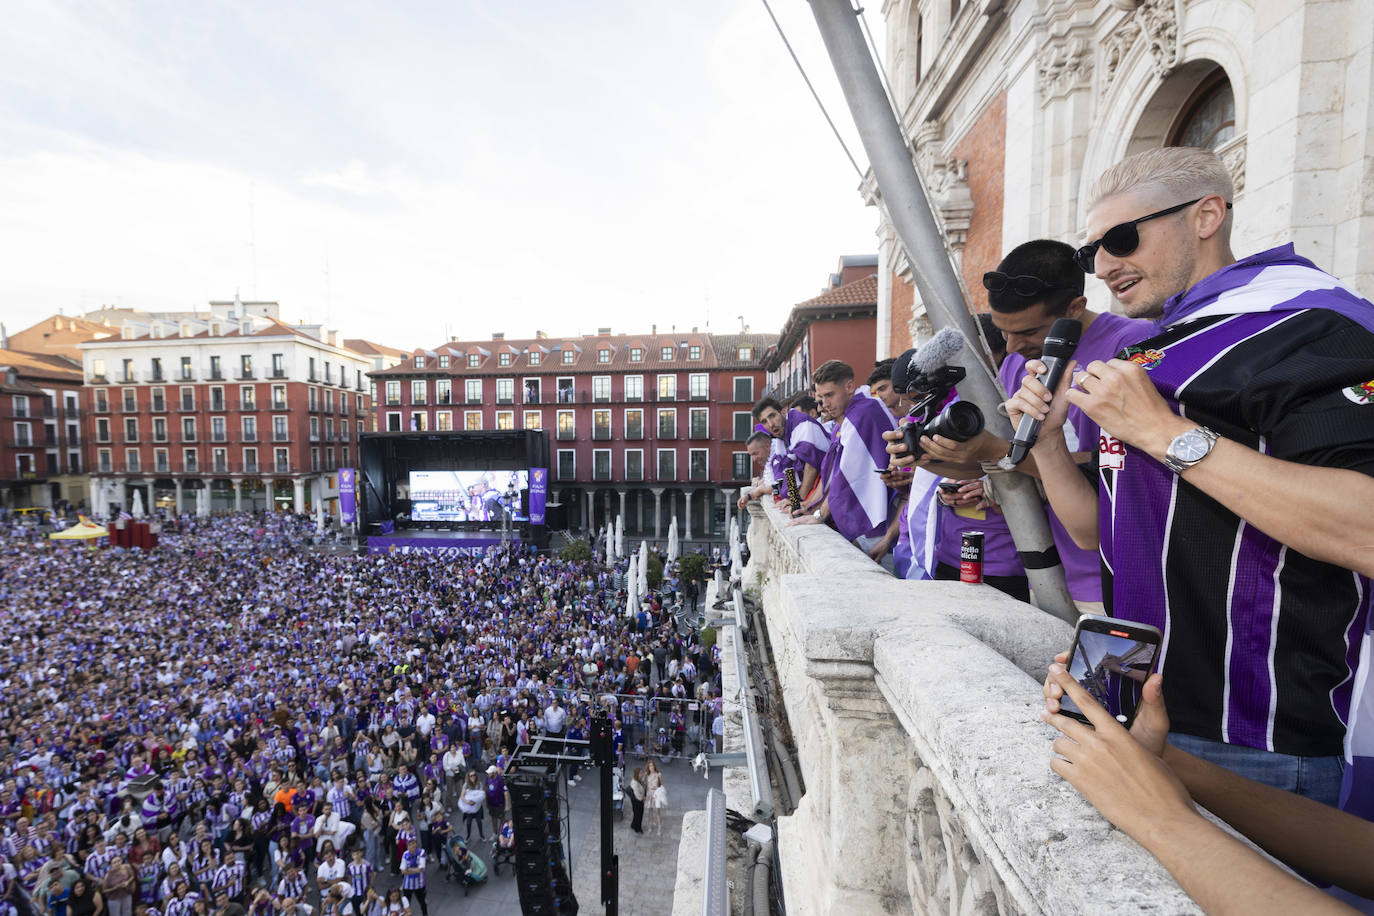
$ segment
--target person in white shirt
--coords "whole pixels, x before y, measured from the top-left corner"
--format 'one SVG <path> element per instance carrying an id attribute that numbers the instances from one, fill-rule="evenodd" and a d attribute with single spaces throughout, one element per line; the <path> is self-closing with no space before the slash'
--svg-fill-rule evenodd
<path id="1" fill-rule="evenodd" d="M 555 697 L 551 703 L 546 709 L 544 715 L 545 727 L 548 734 L 554 736 L 562 736 L 566 726 L 567 714 L 563 707 L 559 698 Z"/>
<path id="2" fill-rule="evenodd" d="M 441 763 L 445 779 L 445 802 L 449 805 L 453 804 L 460 790 L 466 766 L 466 761 L 460 746 L 455 743 L 449 747 L 443 756 Z"/>
<path id="3" fill-rule="evenodd" d="M 322 897 L 326 895 L 331 887 L 342 882 L 347 884 L 347 866 L 338 856 L 333 845 L 326 842 L 323 848 L 322 857 L 317 866 L 316 879 L 316 884 Z"/>
<path id="4" fill-rule="evenodd" d="M 334 809 L 332 804 L 326 801 L 322 807 L 322 813 L 315 821 L 311 831 L 321 845 L 327 840 L 331 843 L 335 849 L 344 849 L 347 839 L 355 830 L 354 825 L 342 819 Z"/>

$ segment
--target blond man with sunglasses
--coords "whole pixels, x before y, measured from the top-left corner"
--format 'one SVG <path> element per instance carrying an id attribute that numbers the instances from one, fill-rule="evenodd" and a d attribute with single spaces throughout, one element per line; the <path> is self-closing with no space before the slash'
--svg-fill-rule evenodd
<path id="1" fill-rule="evenodd" d="M 1089 199 L 1087 238 L 1075 260 L 1106 284 L 1127 316 L 1154 319 L 1156 332 L 1112 359 L 1091 361 L 1067 375 L 1054 396 L 1035 380 L 1037 363 L 1007 406 L 1015 419 L 1027 412 L 1044 421 L 1034 455 L 1055 512 L 1081 547 L 1099 546 L 1105 566 L 1104 599 L 1111 614 L 1160 627 L 1166 634 L 1160 664 L 1171 687 L 1172 744 L 1250 778 L 1325 802 L 1361 798 L 1374 809 L 1370 780 L 1374 751 L 1356 741 L 1360 719 L 1374 711 L 1374 681 L 1358 672 L 1362 637 L 1368 658 L 1374 546 L 1368 523 L 1374 487 L 1374 392 L 1374 306 L 1285 245 L 1237 261 L 1230 249 L 1233 188 L 1228 171 L 1211 151 L 1168 147 L 1133 156 L 1104 173 Z M 1097 488 L 1075 468 L 1060 431 L 1068 405 L 1077 406 L 1101 427 Z"/>

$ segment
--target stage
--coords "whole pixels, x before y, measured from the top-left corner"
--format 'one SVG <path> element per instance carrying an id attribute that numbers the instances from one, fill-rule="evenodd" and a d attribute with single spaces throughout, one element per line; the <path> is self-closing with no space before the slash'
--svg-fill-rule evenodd
<path id="1" fill-rule="evenodd" d="M 488 548 L 501 546 L 503 542 L 499 532 L 483 531 L 461 531 L 407 530 L 403 529 L 389 535 L 371 535 L 366 538 L 368 554 L 381 554 L 436 553 L 456 557 L 481 556 Z M 504 542 L 516 547 L 523 543 L 519 534 L 513 534 Z"/>

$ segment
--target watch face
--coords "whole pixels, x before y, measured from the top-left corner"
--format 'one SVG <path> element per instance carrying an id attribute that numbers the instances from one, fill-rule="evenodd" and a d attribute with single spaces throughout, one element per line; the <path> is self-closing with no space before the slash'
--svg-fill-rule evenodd
<path id="1" fill-rule="evenodd" d="M 1181 435 L 1173 444 L 1172 452 L 1177 459 L 1187 462 L 1199 460 L 1208 453 L 1210 444 L 1207 438 L 1195 431 L 1190 431 Z"/>

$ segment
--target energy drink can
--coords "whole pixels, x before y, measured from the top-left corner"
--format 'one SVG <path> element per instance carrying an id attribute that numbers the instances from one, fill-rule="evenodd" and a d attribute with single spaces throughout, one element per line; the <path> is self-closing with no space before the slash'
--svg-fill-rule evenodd
<path id="1" fill-rule="evenodd" d="M 981 583 L 983 579 L 983 561 L 984 533 L 980 531 L 970 531 L 963 534 L 961 540 L 960 561 L 960 581 L 968 583 Z"/>
<path id="2" fill-rule="evenodd" d="M 786 494 L 789 501 L 789 508 L 793 514 L 797 513 L 801 507 L 801 502 L 798 490 L 798 483 L 796 477 L 795 468 L 789 467 L 784 470 L 786 489 Z"/>

